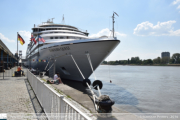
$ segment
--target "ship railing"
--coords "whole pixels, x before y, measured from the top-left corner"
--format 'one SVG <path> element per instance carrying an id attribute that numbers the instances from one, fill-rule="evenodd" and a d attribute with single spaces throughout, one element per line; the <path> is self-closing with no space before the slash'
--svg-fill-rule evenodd
<path id="1" fill-rule="evenodd" d="M 66 98 L 55 90 L 49 85 L 44 82 L 44 81 L 37 77 L 28 70 L 27 71 L 27 78 L 38 100 L 41 106 L 42 106 L 45 113 L 48 119 L 50 119 L 55 120 L 53 119 L 62 120 L 91 120 L 91 118 L 86 114 L 81 111 Z"/>
<path id="2" fill-rule="evenodd" d="M 41 27 L 43 25 L 49 25 L 60 24 L 64 25 L 71 26 L 71 25 L 59 23 L 48 23 L 44 22 L 43 24 L 39 24 L 34 26 L 35 27 Z M 85 30 L 74 26 L 72 27 L 76 28 L 81 31 L 87 33 L 87 30 Z"/>

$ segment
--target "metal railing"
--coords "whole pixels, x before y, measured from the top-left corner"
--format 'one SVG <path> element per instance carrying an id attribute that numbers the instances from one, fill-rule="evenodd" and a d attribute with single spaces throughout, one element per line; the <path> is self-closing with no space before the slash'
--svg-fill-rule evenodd
<path id="1" fill-rule="evenodd" d="M 30 84 L 36 96 L 44 110 L 44 111 L 49 119 L 53 119 L 68 120 L 91 120 L 91 118 L 81 111 L 68 100 L 62 95 L 57 92 L 57 91 L 50 87 L 50 85 L 44 83 L 44 81 L 43 81 L 38 78 L 28 70 L 27 71 L 27 77 Z M 53 117 L 51 116 L 55 116 L 55 118 Z"/>

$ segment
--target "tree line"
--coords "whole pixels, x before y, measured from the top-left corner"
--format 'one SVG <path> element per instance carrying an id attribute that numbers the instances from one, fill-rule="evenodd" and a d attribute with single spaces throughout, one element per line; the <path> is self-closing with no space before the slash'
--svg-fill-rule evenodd
<path id="1" fill-rule="evenodd" d="M 103 61 L 102 64 L 118 65 L 125 65 L 129 64 L 142 65 L 146 65 L 161 64 L 180 64 L 180 53 L 177 53 L 173 54 L 171 58 L 167 57 L 162 57 L 164 58 L 158 57 L 154 59 L 149 59 L 143 60 L 138 57 L 131 57 L 131 59 L 125 60 L 108 61 Z"/>

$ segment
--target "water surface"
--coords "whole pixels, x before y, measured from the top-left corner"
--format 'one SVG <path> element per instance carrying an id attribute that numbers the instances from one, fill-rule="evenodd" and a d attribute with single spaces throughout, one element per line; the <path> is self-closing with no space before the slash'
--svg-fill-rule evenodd
<path id="1" fill-rule="evenodd" d="M 119 107 L 121 109 L 125 110 L 129 112 L 138 113 L 180 113 L 180 67 L 160 66 L 123 66 L 119 65 L 115 66 L 106 65 L 102 65 L 98 67 L 98 68 L 95 72 L 97 79 L 102 81 L 103 83 L 102 94 L 106 94 L 110 96 L 116 102 L 115 106 Z M 92 82 L 94 81 L 94 77 L 92 74 L 90 78 Z M 109 83 L 111 79 L 112 83 Z"/>

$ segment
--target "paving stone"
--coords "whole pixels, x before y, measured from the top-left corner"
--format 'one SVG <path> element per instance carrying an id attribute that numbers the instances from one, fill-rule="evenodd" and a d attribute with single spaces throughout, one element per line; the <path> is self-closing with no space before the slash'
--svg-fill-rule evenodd
<path id="1" fill-rule="evenodd" d="M 13 114 L 15 116 L 20 114 L 16 114 L 18 113 L 22 113 L 25 115 L 29 113 L 36 115 L 34 114 L 37 113 L 41 113 L 44 117 L 45 115 L 45 114 L 36 97 L 34 94 L 34 93 L 30 86 L 26 76 L 21 77 L 12 77 L 13 73 L 13 70 L 14 72 L 16 68 L 11 68 L 13 69 L 7 70 L 5 71 L 3 80 L 3 73 L 0 73 L 0 113 L 7 113 L 8 117 L 9 116 Z M 26 75 L 26 70 L 24 67 L 25 74 Z"/>

